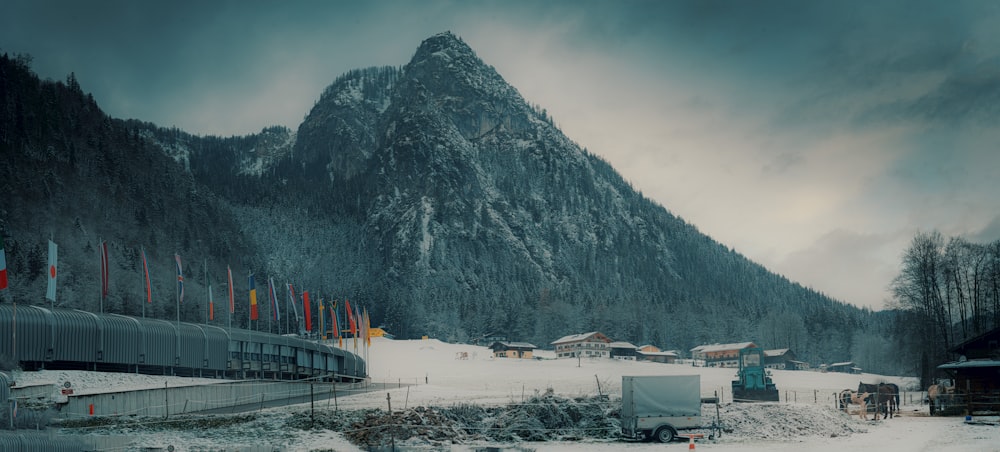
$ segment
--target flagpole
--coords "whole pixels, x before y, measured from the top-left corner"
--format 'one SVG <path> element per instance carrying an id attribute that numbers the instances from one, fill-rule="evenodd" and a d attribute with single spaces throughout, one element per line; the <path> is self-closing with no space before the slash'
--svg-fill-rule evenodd
<path id="1" fill-rule="evenodd" d="M 248 318 L 247 329 L 252 331 L 253 330 L 252 325 L 252 306 L 248 306 L 248 310 L 247 314 Z M 248 282 L 250 281 L 249 280 L 252 276 L 252 272 L 248 269 Z M 250 303 L 249 294 L 248 296 L 248 303 Z M 250 287 L 248 287 L 249 291 Z"/>
<path id="2" fill-rule="evenodd" d="M 99 299 L 100 313 L 103 314 L 104 288 L 104 266 L 103 239 L 99 239 L 99 244 L 98 251 L 101 258 L 99 272 L 100 276 L 99 293 Z"/>
<path id="3" fill-rule="evenodd" d="M 204 259 L 204 263 L 203 268 L 204 268 L 206 293 L 207 301 L 210 297 L 209 290 L 208 278 L 207 265 L 207 259 Z M 209 304 L 206 304 L 205 317 L 204 317 L 206 326 L 209 321 Z"/>
<path id="4" fill-rule="evenodd" d="M 14 364 L 15 366 L 19 365 L 17 354 L 16 327 L 17 326 L 16 319 L 16 296 L 13 300 L 13 305 L 12 328 L 12 343 L 13 349 L 12 353 Z"/>
<path id="5" fill-rule="evenodd" d="M 49 284 L 51 286 L 51 290 L 47 287 L 46 297 L 50 299 L 50 309 L 54 310 L 55 296 L 56 291 L 57 264 L 57 247 L 53 241 L 54 235 L 50 232 L 48 264 Z M 50 292 L 52 296 L 49 298 Z"/>
<path id="6" fill-rule="evenodd" d="M 181 287 L 179 283 L 175 288 L 176 296 L 176 314 L 178 329 L 178 338 L 179 336 L 180 309 L 180 293 Z M 182 274 L 180 264 L 179 255 L 175 254 L 176 259 L 178 268 L 177 269 L 178 273 L 177 275 L 178 281 L 181 281 Z"/>
<path id="7" fill-rule="evenodd" d="M 144 247 L 140 246 L 141 256 L 142 260 L 143 258 L 142 267 L 143 267 L 140 273 L 140 276 L 142 280 L 142 288 L 146 289 L 145 282 L 146 284 L 145 272 L 147 271 L 145 258 Z M 146 301 L 140 295 L 140 303 L 142 307 L 141 311 L 142 313 L 142 317 L 145 318 L 145 309 Z"/>
<path id="8" fill-rule="evenodd" d="M 271 291 L 271 285 L 268 279 L 268 297 L 269 305 L 271 312 L 268 318 L 268 333 L 273 333 L 272 326 L 272 319 L 274 316 L 274 308 L 272 300 Z"/>

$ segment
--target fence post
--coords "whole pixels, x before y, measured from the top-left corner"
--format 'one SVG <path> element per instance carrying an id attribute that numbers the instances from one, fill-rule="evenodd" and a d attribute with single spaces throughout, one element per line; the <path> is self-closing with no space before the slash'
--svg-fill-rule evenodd
<path id="1" fill-rule="evenodd" d="M 391 405 L 391 394 L 387 392 L 387 401 L 389 417 L 389 423 L 391 446 L 391 450 L 395 452 L 394 440 L 394 436 L 393 421 Z"/>

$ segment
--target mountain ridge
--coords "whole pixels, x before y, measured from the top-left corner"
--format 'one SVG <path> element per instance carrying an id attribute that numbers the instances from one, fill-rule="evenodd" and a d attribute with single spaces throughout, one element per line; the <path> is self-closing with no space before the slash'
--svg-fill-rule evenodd
<path id="1" fill-rule="evenodd" d="M 237 261 L 249 271 L 276 276 L 338 299 L 364 300 L 376 321 L 402 337 L 432 336 L 461 341 L 497 334 L 543 343 L 573 332 L 600 330 L 615 338 L 682 349 L 702 343 L 754 340 L 772 348 L 792 348 L 812 362 L 849 360 L 860 342 L 856 334 L 873 323 L 870 312 L 831 299 L 773 273 L 720 244 L 634 189 L 604 160 L 571 141 L 455 35 L 443 32 L 422 42 L 407 66 L 351 70 L 326 88 L 297 131 L 276 127 L 263 129 L 261 134 L 231 138 L 199 137 L 137 121 L 121 122 L 147 146 L 159 147 L 165 155 L 182 144 L 189 158 L 179 160 L 194 184 L 190 191 L 212 195 L 212 222 L 231 215 L 243 246 L 235 253 L 220 248 L 208 253 L 211 261 Z M 90 228 L 115 230 L 95 220 Z M 76 282 L 84 293 L 90 281 Z M 194 254 L 195 243 L 180 250 Z M 216 273 L 219 263 L 209 263 L 210 272 Z M 134 296 L 120 293 L 121 304 Z"/>

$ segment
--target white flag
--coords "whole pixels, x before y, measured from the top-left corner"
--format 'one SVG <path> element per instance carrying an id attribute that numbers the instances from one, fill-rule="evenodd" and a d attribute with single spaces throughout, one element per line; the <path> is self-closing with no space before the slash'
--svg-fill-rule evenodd
<path id="1" fill-rule="evenodd" d="M 48 265 L 48 283 L 47 287 L 46 298 L 50 300 L 54 303 L 56 300 L 56 289 L 57 267 L 57 246 L 53 241 L 49 240 Z"/>

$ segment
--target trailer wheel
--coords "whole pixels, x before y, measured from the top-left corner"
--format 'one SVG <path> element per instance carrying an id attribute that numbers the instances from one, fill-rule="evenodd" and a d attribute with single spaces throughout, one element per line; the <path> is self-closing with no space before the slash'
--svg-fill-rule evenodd
<path id="1" fill-rule="evenodd" d="M 676 435 L 675 431 L 671 427 L 667 426 L 663 426 L 658 429 L 654 434 L 654 438 L 661 443 L 670 443 L 674 439 Z"/>

